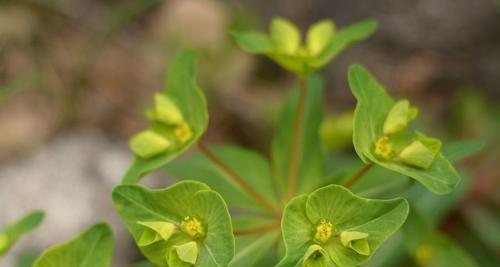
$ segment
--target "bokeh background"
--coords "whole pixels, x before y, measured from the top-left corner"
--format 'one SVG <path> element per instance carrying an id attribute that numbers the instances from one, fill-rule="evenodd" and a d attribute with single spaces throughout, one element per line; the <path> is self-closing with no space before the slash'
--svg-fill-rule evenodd
<path id="1" fill-rule="evenodd" d="M 0 9 L 0 228 L 33 209 L 44 209 L 48 214 L 41 228 L 21 241 L 0 263 L 1 267 L 15 266 L 19 258 L 27 260 L 49 246 L 68 239 L 98 220 L 111 221 L 116 235 L 115 266 L 128 266 L 142 259 L 116 216 L 109 192 L 119 182 L 132 158 L 126 139 L 147 124 L 143 112 L 151 103 L 151 95 L 162 86 L 169 59 L 183 47 L 192 47 L 200 52 L 199 82 L 207 95 L 211 117 L 209 129 L 204 139 L 210 143 L 235 143 L 267 153 L 273 132 L 274 120 L 282 99 L 289 91 L 294 81 L 292 76 L 267 59 L 246 54 L 235 46 L 228 34 L 231 30 L 256 29 L 266 30 L 269 19 L 278 15 L 291 19 L 305 30 L 309 24 L 323 18 L 331 18 L 341 27 L 365 18 L 377 18 L 381 24 L 378 32 L 368 40 L 350 47 L 322 72 L 327 82 L 326 108 L 329 122 L 340 126 L 337 132 L 323 132 L 324 140 L 332 150 L 352 155 L 349 125 L 346 121 L 355 104 L 346 81 L 347 66 L 351 63 L 361 63 L 368 67 L 395 96 L 410 98 L 422 110 L 417 123 L 431 134 L 450 142 L 462 140 L 483 140 L 486 146 L 480 153 L 460 163 L 462 169 L 470 178 L 466 187 L 439 224 L 440 231 L 444 232 L 481 266 L 499 266 L 500 244 L 500 65 L 500 0 L 414 0 L 410 1 L 392 0 L 273 0 L 230 0 L 1 0 Z M 146 180 L 153 185 L 165 183 L 163 176 L 154 176 Z M 418 263 L 404 258 L 397 266 L 413 266 Z"/>

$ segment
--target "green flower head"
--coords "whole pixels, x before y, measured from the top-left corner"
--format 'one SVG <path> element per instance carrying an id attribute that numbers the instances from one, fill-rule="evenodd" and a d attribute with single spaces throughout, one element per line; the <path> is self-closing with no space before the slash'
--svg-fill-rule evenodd
<path id="1" fill-rule="evenodd" d="M 357 99 L 357 103 L 354 115 L 354 122 L 353 141 L 356 152 L 365 164 L 376 164 L 414 179 L 421 183 L 431 191 L 435 193 L 442 194 L 450 192 L 461 179 L 454 168 L 441 152 L 441 141 L 409 128 L 409 122 L 416 118 L 418 110 L 410 105 L 409 100 L 402 100 L 396 101 L 388 94 L 384 88 L 366 69 L 359 65 L 352 65 L 349 69 L 349 83 L 352 92 Z"/>
<path id="2" fill-rule="evenodd" d="M 227 207 L 220 195 L 202 183 L 191 181 L 183 181 L 165 189 L 153 190 L 137 185 L 123 185 L 116 188 L 113 193 L 113 198 L 120 215 L 135 239 L 139 248 L 150 261 L 159 266 L 226 266 L 234 254 L 234 238 L 232 232 L 232 226 Z"/>
<path id="3" fill-rule="evenodd" d="M 133 184 L 137 182 L 146 174 L 164 166 L 192 146 L 204 133 L 208 124 L 208 116 L 206 103 L 203 93 L 196 83 L 195 79 L 197 59 L 197 54 L 190 50 L 185 50 L 175 57 L 169 68 L 164 90 L 154 95 L 154 106 L 146 112 L 146 116 L 150 120 L 150 124 L 147 128 L 134 135 L 129 142 L 129 146 L 136 156 L 132 164 L 123 179 L 123 183 Z"/>
<path id="4" fill-rule="evenodd" d="M 285 18 L 277 17 L 271 21 L 269 29 L 269 35 L 258 32 L 233 33 L 235 40 L 240 47 L 246 51 L 252 53 L 266 55 L 286 69 L 300 75 L 306 75 L 320 69 L 330 62 L 334 57 L 350 44 L 356 41 L 362 40 L 368 37 L 374 32 L 377 27 L 377 22 L 371 20 L 363 21 L 337 31 L 335 25 L 331 20 L 325 19 L 311 25 L 306 34 L 304 42 L 299 28 Z"/>
<path id="5" fill-rule="evenodd" d="M 319 189 L 308 195 L 302 195 L 292 199 L 286 207 L 282 220 L 282 232 L 285 244 L 286 254 L 277 266 L 295 266 L 300 263 L 304 266 L 356 266 L 366 261 L 388 237 L 398 229 L 406 219 L 409 207 L 407 201 L 401 198 L 389 200 L 372 200 L 358 197 L 343 187 L 336 185 L 331 185 Z"/>

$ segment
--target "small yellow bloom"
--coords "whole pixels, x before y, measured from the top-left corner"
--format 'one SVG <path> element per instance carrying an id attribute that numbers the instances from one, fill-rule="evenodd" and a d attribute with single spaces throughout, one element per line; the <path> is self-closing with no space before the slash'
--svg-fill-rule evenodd
<path id="1" fill-rule="evenodd" d="M 376 143 L 375 146 L 375 154 L 386 160 L 390 158 L 391 157 L 393 153 L 392 146 L 389 142 L 389 140 L 387 136 L 382 136 L 384 137 L 379 138 Z"/>
<path id="2" fill-rule="evenodd" d="M 203 237 L 205 234 L 204 228 L 202 224 L 198 219 L 194 217 L 186 216 L 182 222 L 181 223 L 181 227 L 182 231 L 192 237 L 197 238 Z"/>
<path id="3" fill-rule="evenodd" d="M 316 227 L 316 231 L 314 236 L 314 240 L 319 243 L 326 243 L 331 237 L 334 231 L 334 227 L 333 227 L 332 223 L 326 220 L 321 220 Z"/>
<path id="4" fill-rule="evenodd" d="M 193 135 L 193 133 L 190 126 L 185 122 L 180 123 L 175 129 L 174 133 L 177 139 L 182 143 L 184 143 L 191 139 Z"/>

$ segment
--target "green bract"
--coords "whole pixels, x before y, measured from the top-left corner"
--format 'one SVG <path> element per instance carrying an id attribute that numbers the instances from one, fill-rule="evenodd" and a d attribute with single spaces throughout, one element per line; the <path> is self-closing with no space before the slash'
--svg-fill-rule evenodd
<path id="1" fill-rule="evenodd" d="M 234 240 L 231 221 L 225 202 L 220 195 L 202 183 L 191 181 L 183 181 L 164 189 L 153 190 L 137 185 L 126 185 L 118 186 L 113 192 L 113 199 L 120 215 L 135 239 L 140 249 L 149 260 L 159 266 L 227 266 L 234 254 Z"/>
<path id="2" fill-rule="evenodd" d="M 309 246 L 303 258 L 302 262 L 302 266 L 307 267 L 322 267 L 333 266 L 333 265 L 326 252 L 321 246 L 317 245 L 313 245 Z"/>
<path id="3" fill-rule="evenodd" d="M 357 252 L 358 254 L 365 255 L 370 255 L 370 249 L 367 237 L 368 238 L 369 234 L 360 232 L 352 231 L 354 232 L 349 231 L 345 231 L 340 234 L 340 238 L 341 242 L 344 247 L 350 248 Z"/>
<path id="4" fill-rule="evenodd" d="M 127 172 L 123 180 L 124 183 L 134 183 L 138 181 L 146 174 L 163 166 L 193 145 L 203 134 L 207 128 L 208 118 L 206 103 L 203 93 L 195 83 L 195 75 L 197 56 L 195 52 L 187 50 L 179 54 L 174 60 L 168 73 L 164 92 L 155 94 L 155 107 L 147 112 L 148 118 L 152 121 L 150 127 L 132 137 L 129 143 L 136 156 L 134 162 Z"/>
<path id="5" fill-rule="evenodd" d="M 138 221 L 137 224 L 144 226 L 144 230 L 142 234 L 137 243 L 141 247 L 147 246 L 162 240 L 167 241 L 171 237 L 175 230 L 175 225 L 171 223 L 159 221 L 154 221 L 146 222 Z"/>
<path id="6" fill-rule="evenodd" d="M 258 32 L 233 33 L 235 40 L 239 46 L 247 52 L 266 55 L 286 69 L 299 75 L 306 76 L 311 73 L 320 69 L 330 62 L 336 55 L 353 42 L 362 40 L 368 37 L 374 32 L 378 25 L 376 21 L 370 20 L 363 21 L 337 31 L 334 23 L 330 20 L 322 20 L 312 25 L 307 32 L 305 40 L 305 44 L 303 44 L 301 34 L 297 27 L 291 22 L 283 18 L 278 17 L 273 19 L 270 24 L 269 35 Z"/>
<path id="7" fill-rule="evenodd" d="M 24 235 L 32 231 L 40 225 L 44 217 L 44 213 L 40 211 L 35 211 L 23 217 L 13 224 L 8 226 L 0 232 L 0 257 L 7 253 L 14 244 L 20 238 Z"/>
<path id="8" fill-rule="evenodd" d="M 286 255 L 277 266 L 356 266 L 366 261 L 388 237 L 398 229 L 406 219 L 409 209 L 407 201 L 401 198 L 389 200 L 372 200 L 358 197 L 343 187 L 336 185 L 331 185 L 319 189 L 308 195 L 302 195 L 292 199 L 286 207 L 282 220 L 282 231 L 286 249 Z"/>
<path id="9" fill-rule="evenodd" d="M 407 129 L 408 122 L 416 117 L 418 110 L 410 107 L 408 101 L 404 100 L 396 102 L 387 94 L 385 90 L 368 71 L 359 65 L 352 65 L 349 70 L 349 84 L 354 95 L 358 101 L 354 116 L 354 124 L 353 141 L 357 154 L 366 164 L 375 163 L 384 167 L 415 179 L 421 183 L 430 190 L 435 193 L 441 194 L 450 192 L 460 180 L 459 176 L 451 164 L 441 153 L 441 141 L 428 137 L 418 131 L 411 131 Z"/>
<path id="10" fill-rule="evenodd" d="M 110 227 L 106 224 L 101 223 L 93 226 L 72 240 L 66 243 L 54 246 L 43 253 L 35 262 L 33 267 L 89 267 L 109 267 L 113 253 L 113 235 Z"/>

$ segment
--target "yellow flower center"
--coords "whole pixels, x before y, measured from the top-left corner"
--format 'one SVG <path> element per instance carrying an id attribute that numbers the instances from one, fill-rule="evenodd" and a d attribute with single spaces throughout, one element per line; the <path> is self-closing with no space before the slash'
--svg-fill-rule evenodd
<path id="1" fill-rule="evenodd" d="M 184 218 L 184 219 L 181 223 L 181 227 L 182 231 L 192 237 L 197 238 L 203 237 L 205 234 L 205 232 L 202 224 L 197 218 L 188 216 Z"/>
<path id="2" fill-rule="evenodd" d="M 332 223 L 326 220 L 321 220 L 316 227 L 316 232 L 314 236 L 314 240 L 319 243 L 326 243 L 331 237 L 334 231 L 334 227 L 333 227 Z"/>
<path id="3" fill-rule="evenodd" d="M 191 139 L 193 135 L 191 128 L 188 123 L 184 122 L 183 122 L 177 126 L 174 131 L 174 133 L 178 140 L 182 143 L 184 143 Z"/>
<path id="4" fill-rule="evenodd" d="M 376 143 L 375 146 L 375 154 L 383 158 L 384 159 L 388 159 L 392 156 L 393 150 L 392 151 L 392 146 L 389 142 L 388 137 L 384 136 L 380 138 L 379 138 Z"/>

